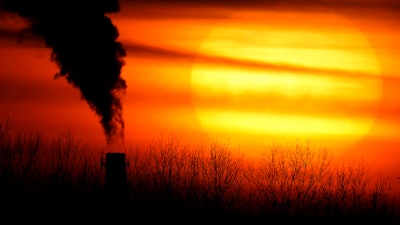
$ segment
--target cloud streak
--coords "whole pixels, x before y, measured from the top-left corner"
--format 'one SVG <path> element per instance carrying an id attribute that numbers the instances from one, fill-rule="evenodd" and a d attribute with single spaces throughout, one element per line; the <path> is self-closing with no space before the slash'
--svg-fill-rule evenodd
<path id="1" fill-rule="evenodd" d="M 279 0 L 249 0 L 245 1 L 241 0 L 172 0 L 168 1 L 158 0 L 150 0 L 143 2 L 136 2 L 129 0 L 121 0 L 121 4 L 142 5 L 162 5 L 185 6 L 194 6 L 201 7 L 214 6 L 230 7 L 253 8 L 255 7 L 260 8 L 283 7 L 281 6 L 290 7 L 325 7 L 340 7 L 363 8 L 380 8 L 393 9 L 400 9 L 400 2 L 396 0 L 287 0 L 283 1 Z"/>
<path id="2" fill-rule="evenodd" d="M 243 68 L 267 71 L 284 72 L 293 72 L 299 75 L 303 74 L 310 75 L 332 76 L 352 79 L 375 80 L 380 78 L 388 82 L 394 82 L 400 84 L 400 78 L 393 75 L 378 76 L 362 72 L 351 71 L 335 69 L 323 69 L 290 64 L 282 64 L 249 60 L 231 58 L 216 56 L 200 54 L 193 52 L 179 51 L 143 44 L 129 42 L 131 43 L 125 43 L 126 50 L 130 52 L 130 56 L 135 57 L 162 58 L 170 60 L 190 60 L 194 63 L 202 63 L 214 65 L 222 65 Z"/>

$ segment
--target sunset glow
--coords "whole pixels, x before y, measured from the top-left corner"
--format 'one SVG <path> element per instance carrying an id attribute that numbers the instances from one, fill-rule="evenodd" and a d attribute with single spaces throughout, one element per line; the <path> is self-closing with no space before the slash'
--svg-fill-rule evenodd
<path id="1" fill-rule="evenodd" d="M 189 1 L 138 1 L 121 0 L 121 11 L 109 15 L 119 34 L 118 39 L 127 53 L 120 74 L 126 81 L 127 89 L 120 93 L 124 131 L 124 143 L 115 148 L 124 151 L 134 146 L 145 146 L 161 134 L 172 133 L 191 143 L 202 140 L 223 142 L 227 141 L 242 151 L 246 156 L 259 157 L 268 145 L 277 141 L 283 143 L 300 139 L 308 139 L 330 150 L 339 158 L 363 158 L 372 164 L 375 171 L 383 171 L 394 179 L 399 176 L 400 146 L 400 45 L 398 39 L 400 32 L 398 3 L 394 0 L 306 1 L 289 1 L 284 3 L 256 1 Z M 19 18 L 6 15 L 0 21 L 0 122 L 9 118 L 14 130 L 41 132 L 49 138 L 68 129 L 83 141 L 102 149 L 109 148 L 100 118 L 82 97 L 80 90 L 68 83 L 66 77 L 54 76 L 58 71 L 57 65 L 51 59 L 51 51 L 40 36 L 29 33 L 19 34 L 28 24 Z M 94 78 L 101 77 L 102 71 L 97 71 L 92 74 Z"/>
<path id="2" fill-rule="evenodd" d="M 106 219 L 131 223 L 164 224 L 278 225 L 365 224 L 400 225 L 400 0 L 143 0 L 0 0 L 0 197 L 4 221 L 24 222 L 29 215 L 30 222 L 57 221 L 61 220 L 102 222 Z"/>
<path id="3" fill-rule="evenodd" d="M 365 36 L 343 17 L 333 14 L 318 14 L 318 18 L 325 21 L 329 31 L 313 20 L 315 14 L 288 12 L 275 13 L 269 12 L 242 12 L 234 14 L 211 30 L 198 52 L 200 61 L 194 64 L 191 77 L 193 97 L 198 116 L 204 129 L 216 139 L 227 138 L 237 144 L 246 143 L 246 137 L 254 134 L 266 136 L 258 141 L 261 145 L 276 139 L 288 140 L 301 139 L 318 139 L 330 136 L 336 142 L 344 141 L 343 136 L 352 139 L 352 143 L 346 140 L 348 146 L 368 133 L 375 119 L 375 114 L 381 99 L 381 73 L 379 63 L 374 51 Z M 230 59 L 232 63 L 211 64 L 201 60 L 203 55 Z M 348 149 L 342 146 L 335 149 L 335 153 L 341 154 Z M 342 73 L 351 74 L 345 76 L 337 75 Z M 268 25 L 262 21 L 271 21 Z M 221 137 L 221 132 L 226 134 Z M 301 20 L 301 24 L 295 23 Z"/>

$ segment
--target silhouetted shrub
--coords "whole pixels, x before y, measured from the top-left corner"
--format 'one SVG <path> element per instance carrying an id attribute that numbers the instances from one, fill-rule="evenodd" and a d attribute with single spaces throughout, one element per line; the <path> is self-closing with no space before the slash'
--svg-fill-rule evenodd
<path id="1" fill-rule="evenodd" d="M 195 221 L 205 223 L 215 222 L 237 224 L 292 222 L 308 224 L 312 222 L 335 223 L 340 224 L 357 221 L 383 223 L 388 224 L 398 222 L 399 216 L 393 213 L 394 205 L 390 182 L 384 177 L 372 177 L 365 162 L 361 161 L 333 163 L 331 153 L 325 148 L 316 146 L 311 141 L 290 143 L 283 145 L 278 143 L 267 147 L 259 160 L 250 164 L 239 150 L 233 151 L 228 143 L 210 142 L 200 142 L 196 144 L 187 144 L 177 136 L 161 136 L 150 143 L 147 148 L 131 147 L 126 154 L 128 163 L 127 171 L 129 194 L 124 206 L 124 215 L 158 221 L 161 217 L 165 221 L 191 223 Z M 40 134 L 29 134 L 18 132 L 11 136 L 10 125 L 7 121 L 0 124 L 0 192 L 1 204 L 8 206 L 7 210 L 54 210 L 71 215 L 87 212 L 89 208 L 101 214 L 108 214 L 116 205 L 106 205 L 104 198 L 104 169 L 100 165 L 105 152 L 83 144 L 69 132 L 61 133 L 54 139 L 48 140 Z"/>
<path id="2" fill-rule="evenodd" d="M 228 145 L 216 143 L 212 143 L 208 145 L 205 143 L 190 146 L 174 136 L 156 138 L 150 145 L 148 149 L 140 151 L 136 148 L 129 153 L 130 163 L 128 171 L 133 198 L 139 201 L 141 206 L 146 205 L 149 207 L 163 207 L 159 210 L 180 210 L 190 214 L 199 212 L 210 214 L 220 214 L 238 207 L 243 198 L 242 191 L 245 179 L 242 168 L 243 161 L 243 157 L 232 155 Z"/>
<path id="3" fill-rule="evenodd" d="M 370 176 L 366 163 L 362 161 L 339 165 L 332 165 L 332 156 L 326 149 L 313 145 L 309 140 L 304 143 L 299 142 L 284 145 L 276 144 L 269 146 L 262 156 L 259 164 L 254 165 L 249 172 L 249 181 L 255 193 L 253 197 L 254 209 L 261 217 L 276 219 L 292 219 L 309 221 L 313 219 L 329 218 L 330 222 L 338 218 L 346 220 L 353 219 L 363 219 L 367 222 L 379 218 L 387 218 L 392 216 L 393 211 L 391 188 L 388 180 L 381 177 L 374 179 Z"/>

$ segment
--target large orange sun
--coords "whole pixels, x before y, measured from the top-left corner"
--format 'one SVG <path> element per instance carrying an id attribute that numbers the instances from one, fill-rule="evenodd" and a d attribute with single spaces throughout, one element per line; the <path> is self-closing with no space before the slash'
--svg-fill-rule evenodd
<path id="1" fill-rule="evenodd" d="M 209 34 L 199 49 L 197 58 L 192 70 L 191 83 L 193 101 L 200 124 L 213 140 L 229 141 L 233 144 L 240 145 L 242 150 L 253 155 L 264 151 L 264 147 L 274 142 L 307 139 L 331 149 L 339 156 L 368 133 L 375 120 L 375 114 L 381 98 L 381 86 L 380 67 L 373 49 L 365 36 L 345 17 L 332 13 L 262 12 L 245 11 L 236 13 L 216 26 Z"/>

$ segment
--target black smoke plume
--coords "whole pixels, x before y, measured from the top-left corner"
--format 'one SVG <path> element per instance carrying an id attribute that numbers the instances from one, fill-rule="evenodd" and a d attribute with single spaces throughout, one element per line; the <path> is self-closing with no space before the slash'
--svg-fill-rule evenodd
<path id="1" fill-rule="evenodd" d="M 55 77 L 65 77 L 68 82 L 80 90 L 82 97 L 96 113 L 100 118 L 101 124 L 106 135 L 108 145 L 116 138 L 123 138 L 124 132 L 124 123 L 122 113 L 122 104 L 119 93 L 124 93 L 127 86 L 125 81 L 120 75 L 126 53 L 121 43 L 116 41 L 119 35 L 117 28 L 106 14 L 119 12 L 120 8 L 118 0 L 0 0 L 0 12 L 5 13 L 14 13 L 27 20 L 29 25 L 28 30 L 44 39 L 46 46 L 52 49 L 50 60 L 58 65 L 59 71 Z"/>

